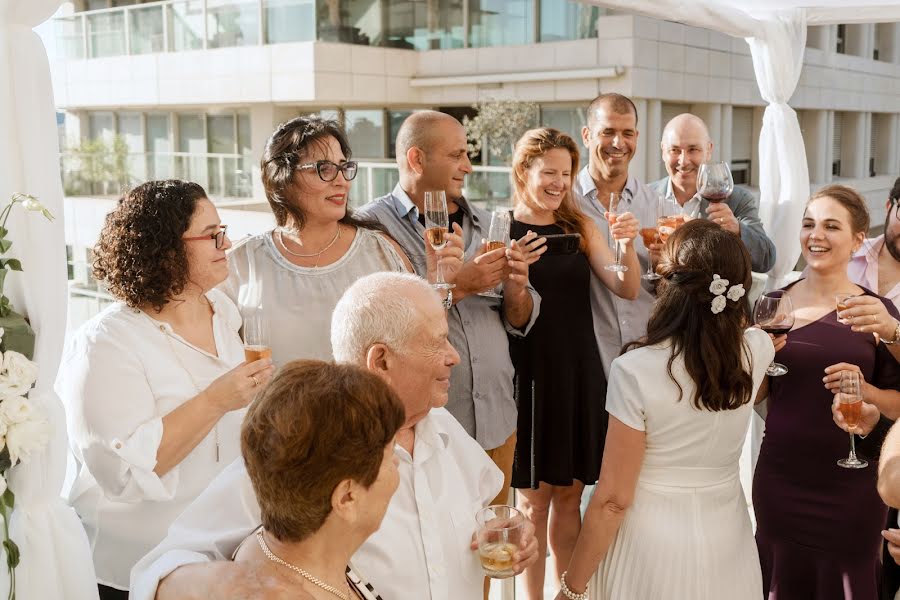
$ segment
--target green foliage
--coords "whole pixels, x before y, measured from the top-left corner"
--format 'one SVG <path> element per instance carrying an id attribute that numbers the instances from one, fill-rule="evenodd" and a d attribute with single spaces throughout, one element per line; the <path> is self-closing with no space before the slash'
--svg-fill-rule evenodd
<path id="1" fill-rule="evenodd" d="M 537 125 L 539 111 L 538 104 L 507 99 L 501 100 L 488 99 L 472 106 L 479 111 L 474 118 L 463 117 L 463 122 L 469 142 L 468 147 L 469 155 L 473 157 L 482 151 L 485 141 L 492 155 L 507 164 L 511 159 L 515 142 L 528 130 Z"/>
<path id="2" fill-rule="evenodd" d="M 55 218 L 34 196 L 19 193 L 15 193 L 0 213 L 0 255 L 4 255 L 9 251 L 13 244 L 7 237 L 9 233 L 6 224 L 12 209 L 16 204 L 21 204 L 26 211 L 41 213 L 49 222 Z M 9 300 L 3 293 L 5 279 L 8 271 L 22 271 L 23 267 L 20 260 L 13 258 L 0 258 L 0 317 L 7 317 L 13 311 Z"/>
<path id="3" fill-rule="evenodd" d="M 116 192 L 128 186 L 131 180 L 128 164 L 128 149 L 126 141 L 122 136 L 117 135 L 108 140 L 102 138 L 82 140 L 79 145 L 66 151 L 63 164 L 63 173 L 65 193 L 69 195 Z"/>

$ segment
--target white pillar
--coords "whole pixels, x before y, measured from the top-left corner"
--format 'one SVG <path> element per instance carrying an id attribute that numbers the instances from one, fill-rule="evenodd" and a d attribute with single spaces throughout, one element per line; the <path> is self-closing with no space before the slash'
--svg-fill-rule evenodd
<path id="1" fill-rule="evenodd" d="M 251 155 L 254 159 L 252 163 L 252 198 L 262 201 L 266 198 L 262 182 L 259 163 L 264 151 L 266 142 L 271 135 L 275 125 L 275 108 L 273 104 L 255 104 L 250 106 L 249 115 L 250 119 Z"/>
<path id="2" fill-rule="evenodd" d="M 807 30 L 807 47 L 823 50 L 834 50 L 830 45 L 831 35 L 832 37 L 831 26 L 823 25 L 825 26 L 810 26 Z"/>
<path id="3" fill-rule="evenodd" d="M 865 129 L 866 119 L 866 112 L 843 112 L 841 144 L 841 161 L 842 165 L 841 176 L 860 179 L 866 177 L 866 158 L 868 151 L 865 146 L 867 137 Z"/>
<path id="4" fill-rule="evenodd" d="M 898 131 L 898 115 L 894 113 L 887 114 L 881 113 L 873 115 L 873 131 L 876 135 L 875 155 L 876 159 L 875 170 L 878 175 L 891 175 L 900 174 L 896 167 L 898 160 L 898 146 L 900 146 L 900 140 L 897 136 Z"/>
<path id="5" fill-rule="evenodd" d="M 762 121 L 765 107 L 759 106 L 753 107 L 752 132 L 752 155 L 753 159 L 751 167 L 751 173 L 750 184 L 754 187 L 759 187 L 759 166 L 760 162 L 759 155 L 759 141 L 762 125 Z"/>
<path id="6" fill-rule="evenodd" d="M 832 164 L 834 160 L 833 144 L 835 111 L 825 110 L 826 118 L 825 139 L 824 152 L 824 176 L 821 181 L 816 183 L 823 185 L 832 181 L 834 177 L 832 171 Z"/>
<path id="7" fill-rule="evenodd" d="M 646 141 L 639 134 L 636 150 L 629 167 L 629 174 L 635 177 L 640 181 L 646 181 L 646 168 L 648 148 Z M 637 114 L 638 132 L 647 119 L 647 109 L 648 101 L 644 99 L 634 98 L 633 101 L 637 110 Z"/>
<path id="8" fill-rule="evenodd" d="M 722 129 L 721 116 L 722 104 L 693 104 L 690 112 L 699 117 L 706 123 L 713 145 L 712 160 L 721 160 Z"/>
<path id="9" fill-rule="evenodd" d="M 662 125 L 661 100 L 646 100 L 647 108 L 647 117 L 643 126 L 639 125 L 640 134 L 639 141 L 646 149 L 645 176 L 645 182 L 655 181 L 663 176 L 664 172 L 662 166 L 660 146 L 663 124 Z"/>
<path id="10" fill-rule="evenodd" d="M 871 174 L 870 164 L 873 157 L 872 150 L 872 120 L 873 114 L 869 112 L 864 113 L 863 134 L 865 139 L 864 144 L 864 177 L 869 177 Z"/>
<path id="11" fill-rule="evenodd" d="M 846 33 L 845 48 L 845 53 L 851 55 L 872 59 L 872 55 L 874 36 L 874 24 L 860 24 L 852 25 L 848 24 L 845 28 Z"/>
<path id="12" fill-rule="evenodd" d="M 829 135 L 828 118 L 829 111 L 823 110 L 805 110 L 801 116 L 801 126 L 807 158 L 810 180 L 814 185 L 820 185 L 830 180 L 830 161 L 829 157 L 831 142 Z"/>
<path id="13" fill-rule="evenodd" d="M 732 122 L 733 116 L 733 107 L 730 105 L 721 105 L 720 122 L 720 133 L 719 160 L 730 163 L 733 157 L 732 153 L 733 147 L 732 132 L 733 126 Z"/>

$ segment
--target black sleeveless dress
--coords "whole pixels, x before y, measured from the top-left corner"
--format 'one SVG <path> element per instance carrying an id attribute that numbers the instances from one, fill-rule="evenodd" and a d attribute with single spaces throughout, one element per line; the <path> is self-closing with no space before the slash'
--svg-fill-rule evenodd
<path id="1" fill-rule="evenodd" d="M 543 256 L 529 267 L 530 282 L 541 297 L 540 313 L 526 338 L 510 336 L 510 353 L 516 370 L 515 385 L 518 407 L 518 432 L 511 486 L 517 488 L 537 488 L 540 482 L 560 486 L 572 485 L 574 479 L 590 485 L 598 479 L 608 420 L 605 408 L 606 380 L 594 333 L 590 300 L 591 269 L 586 255 L 580 252 L 570 255 Z M 535 226 L 512 220 L 511 239 L 520 239 L 529 229 L 540 235 L 565 233 L 558 225 Z"/>

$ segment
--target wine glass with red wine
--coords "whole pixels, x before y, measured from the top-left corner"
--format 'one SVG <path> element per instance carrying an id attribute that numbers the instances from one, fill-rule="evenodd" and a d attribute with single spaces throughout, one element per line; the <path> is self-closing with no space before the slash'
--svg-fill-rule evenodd
<path id="1" fill-rule="evenodd" d="M 716 203 L 725 201 L 731 194 L 734 188 L 733 178 L 727 163 L 722 161 L 715 161 L 702 164 L 699 169 L 697 183 L 698 191 L 703 198 L 711 203 Z"/>
<path id="2" fill-rule="evenodd" d="M 782 289 L 762 294 L 756 302 L 754 310 L 754 322 L 764 331 L 773 335 L 782 335 L 788 333 L 794 325 L 794 316 L 790 298 Z M 788 372 L 787 367 L 773 360 L 767 369 L 767 375 L 772 376 L 781 376 Z"/>

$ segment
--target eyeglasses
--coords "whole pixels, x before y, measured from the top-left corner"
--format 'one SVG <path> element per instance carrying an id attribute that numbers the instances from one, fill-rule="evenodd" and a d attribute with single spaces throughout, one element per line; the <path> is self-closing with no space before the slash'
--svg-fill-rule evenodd
<path id="1" fill-rule="evenodd" d="M 344 179 L 347 181 L 353 180 L 357 173 L 358 167 L 358 163 L 354 161 L 345 162 L 339 165 L 331 161 L 325 160 L 320 160 L 313 163 L 302 164 L 297 167 L 298 170 L 315 169 L 320 179 L 326 182 L 330 182 L 335 180 L 340 171 L 343 175 Z"/>
<path id="2" fill-rule="evenodd" d="M 216 233 L 193 237 L 183 237 L 182 241 L 200 241 L 214 239 L 215 241 L 215 249 L 222 249 L 226 235 L 227 225 L 221 225 L 220 230 Z"/>
<path id="3" fill-rule="evenodd" d="M 900 221 L 900 198 L 889 198 L 890 204 L 888 210 L 888 221 L 892 218 Z"/>

